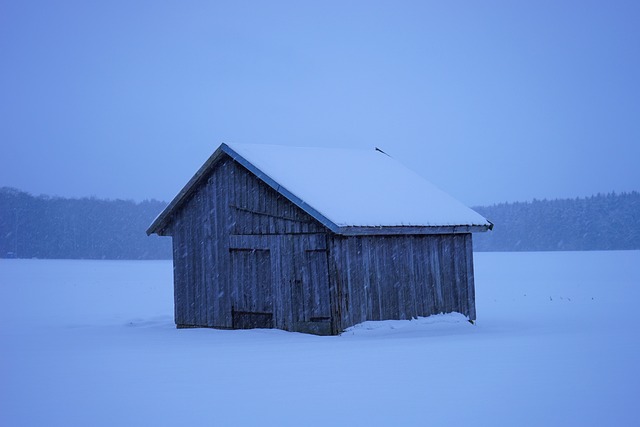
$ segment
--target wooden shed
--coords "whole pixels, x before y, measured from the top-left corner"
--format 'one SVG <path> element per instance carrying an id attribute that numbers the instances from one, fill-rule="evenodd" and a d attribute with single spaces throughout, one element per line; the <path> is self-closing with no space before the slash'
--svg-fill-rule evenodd
<path id="1" fill-rule="evenodd" d="M 150 226 L 146 233 L 173 237 L 175 320 L 178 327 L 249 328 L 271 328 L 320 334 L 337 334 L 349 327 L 367 320 L 408 319 L 440 313 L 460 312 L 472 320 L 476 319 L 473 267 L 472 232 L 491 230 L 491 223 L 379 150 L 325 149 L 260 145 L 222 144 Z"/>

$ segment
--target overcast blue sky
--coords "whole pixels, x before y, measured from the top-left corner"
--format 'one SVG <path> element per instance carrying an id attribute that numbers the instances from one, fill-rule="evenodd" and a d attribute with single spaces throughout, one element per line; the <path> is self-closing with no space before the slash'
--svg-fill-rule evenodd
<path id="1" fill-rule="evenodd" d="M 584 196 L 599 192 L 640 190 L 640 2 L 602 1 L 449 1 L 445 2 L 303 1 L 188 1 L 0 1 L 0 186 L 13 186 L 36 194 L 170 200 L 221 141 L 356 148 L 379 147 L 468 205 L 542 198 Z"/>

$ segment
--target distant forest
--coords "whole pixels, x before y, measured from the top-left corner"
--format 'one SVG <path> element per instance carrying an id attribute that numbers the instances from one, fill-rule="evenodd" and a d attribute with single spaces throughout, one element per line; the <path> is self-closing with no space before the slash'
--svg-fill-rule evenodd
<path id="1" fill-rule="evenodd" d="M 164 259 L 171 258 L 171 239 L 154 236 L 147 237 L 145 231 L 150 222 L 163 210 L 167 203 L 153 200 L 139 203 L 122 200 L 104 200 L 93 198 L 72 199 L 42 196 L 35 197 L 19 190 L 4 187 L 0 189 L 0 257 L 76 259 Z"/>
<path id="2" fill-rule="evenodd" d="M 165 202 L 153 200 L 138 203 L 124 200 L 104 200 L 93 198 L 72 199 L 32 195 L 15 189 L 0 187 L 0 258 L 114 259 L 171 259 L 171 241 L 170 237 L 146 236 L 145 229 L 166 206 Z M 473 208 L 495 224 L 494 231 L 474 234 L 474 251 L 532 251 L 640 249 L 640 192 L 599 195 L 586 198 L 554 200 L 535 200 L 531 202 L 506 203 Z"/>
<path id="3" fill-rule="evenodd" d="M 640 249 L 640 193 L 634 191 L 630 193 L 597 195 L 585 198 L 549 200 L 534 200 L 530 202 L 504 203 L 491 206 L 474 207 L 475 210 L 495 224 L 492 232 L 474 234 L 474 251 L 532 251 L 617 250 Z"/>

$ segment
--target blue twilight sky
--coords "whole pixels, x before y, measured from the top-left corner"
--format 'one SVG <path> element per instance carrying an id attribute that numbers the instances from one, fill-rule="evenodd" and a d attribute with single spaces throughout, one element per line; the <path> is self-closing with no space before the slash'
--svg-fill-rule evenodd
<path id="1" fill-rule="evenodd" d="M 640 190 L 640 1 L 384 1 L 56 1 L 0 0 L 0 186 L 13 186 L 36 194 L 170 200 L 221 141 L 357 148 L 379 147 L 468 205 L 541 198 L 584 196 L 599 192 Z"/>

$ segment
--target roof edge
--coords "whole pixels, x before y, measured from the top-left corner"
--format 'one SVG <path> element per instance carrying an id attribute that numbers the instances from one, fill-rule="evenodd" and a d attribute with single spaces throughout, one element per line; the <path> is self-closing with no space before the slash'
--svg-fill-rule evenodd
<path id="1" fill-rule="evenodd" d="M 226 144 L 222 143 L 204 163 L 187 183 L 167 206 L 156 218 L 146 230 L 147 235 L 155 234 L 162 235 L 172 215 L 193 192 L 197 186 L 211 170 L 224 153 L 241 165 L 266 184 L 319 222 L 333 233 L 346 236 L 369 235 L 387 235 L 410 234 L 418 235 L 439 234 L 456 234 L 488 231 L 493 229 L 493 223 L 487 220 L 486 224 L 474 224 L 447 226 L 339 226 L 303 200 L 281 185 Z"/>
<path id="2" fill-rule="evenodd" d="M 148 228 L 146 231 L 146 235 L 156 234 L 161 235 L 162 231 L 173 211 L 179 207 L 182 203 L 192 192 L 194 188 L 202 179 L 225 151 L 226 144 L 222 143 L 198 170 L 194 175 L 167 206 L 156 218 Z"/>
<path id="3" fill-rule="evenodd" d="M 258 178 L 305 212 L 310 215 L 324 226 L 333 232 L 338 234 L 340 227 L 290 191 L 281 185 L 227 145 L 223 143 L 220 147 L 224 147 L 225 153 L 252 173 Z"/>
<path id="4" fill-rule="evenodd" d="M 318 211 L 281 185 L 227 145 L 226 143 L 222 143 L 200 168 L 196 173 L 152 223 L 146 231 L 147 236 L 154 234 L 162 235 L 163 229 L 172 214 L 194 190 L 194 189 L 208 173 L 223 154 L 226 154 L 276 191 L 318 221 L 324 226 L 335 233 L 339 233 L 340 227 L 323 215 Z"/>
<path id="5" fill-rule="evenodd" d="M 478 232 L 485 232 L 493 228 L 493 224 L 488 221 L 488 224 L 480 225 L 466 225 L 444 226 L 342 226 L 337 233 L 344 236 L 375 235 L 422 235 L 445 234 L 462 234 Z"/>

